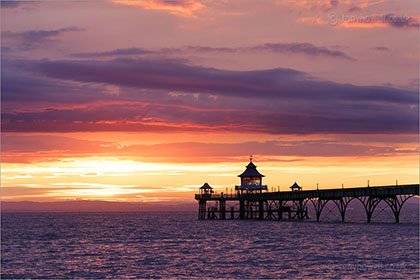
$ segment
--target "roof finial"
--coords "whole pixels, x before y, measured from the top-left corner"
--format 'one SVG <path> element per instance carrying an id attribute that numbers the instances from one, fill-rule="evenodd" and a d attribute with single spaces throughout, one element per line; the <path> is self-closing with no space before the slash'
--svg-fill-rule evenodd
<path id="1" fill-rule="evenodd" d="M 252 162 L 253 157 L 254 156 L 250 155 L 250 162 Z"/>

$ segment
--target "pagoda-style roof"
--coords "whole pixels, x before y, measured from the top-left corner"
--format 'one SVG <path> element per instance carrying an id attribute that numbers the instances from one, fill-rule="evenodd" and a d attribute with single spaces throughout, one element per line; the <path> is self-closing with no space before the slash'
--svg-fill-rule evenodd
<path id="1" fill-rule="evenodd" d="M 261 173 L 260 174 L 251 160 L 250 163 L 246 166 L 246 170 L 241 174 L 237 176 L 239 177 L 265 177 Z"/>
<path id="2" fill-rule="evenodd" d="M 207 183 L 206 183 L 201 187 L 199 188 L 201 189 L 214 189 Z"/>
<path id="3" fill-rule="evenodd" d="M 293 191 L 293 189 L 300 189 L 303 187 L 299 186 L 296 182 L 290 187 Z"/>

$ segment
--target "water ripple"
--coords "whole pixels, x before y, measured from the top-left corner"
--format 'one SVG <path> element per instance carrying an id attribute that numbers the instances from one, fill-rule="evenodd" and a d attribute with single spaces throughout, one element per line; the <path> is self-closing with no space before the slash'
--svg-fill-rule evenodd
<path id="1" fill-rule="evenodd" d="M 255 221 L 196 221 L 196 213 L 37 213 L 29 214 L 5 213 L 2 217 L 2 278 L 92 278 L 256 278 L 417 278 L 419 271 L 419 228 L 417 224 L 375 224 Z"/>

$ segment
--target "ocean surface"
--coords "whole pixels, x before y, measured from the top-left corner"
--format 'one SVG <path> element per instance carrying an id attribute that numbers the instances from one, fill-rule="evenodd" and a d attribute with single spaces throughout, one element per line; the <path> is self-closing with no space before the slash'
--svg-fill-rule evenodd
<path id="1" fill-rule="evenodd" d="M 419 236 L 418 211 L 402 224 L 378 223 L 368 224 L 362 223 L 316 222 L 236 220 L 214 221 L 198 221 L 196 212 L 175 212 L 169 213 L 158 212 L 154 213 L 3 213 L 1 219 L 1 237 L 2 241 L 1 278 L 177 278 L 369 278 L 419 279 Z"/>

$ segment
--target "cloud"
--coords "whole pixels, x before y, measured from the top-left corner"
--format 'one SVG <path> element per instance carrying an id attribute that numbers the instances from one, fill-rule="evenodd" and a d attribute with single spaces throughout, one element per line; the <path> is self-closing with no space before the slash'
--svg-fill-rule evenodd
<path id="1" fill-rule="evenodd" d="M 381 46 L 378 46 L 374 48 L 374 50 L 381 51 L 389 51 L 389 48 Z"/>
<path id="2" fill-rule="evenodd" d="M 298 22 L 309 24 L 318 25 L 329 25 L 333 27 L 350 28 L 363 28 L 367 29 L 372 28 L 383 28 L 390 27 L 402 29 L 410 29 L 417 30 L 419 26 L 419 18 L 412 16 L 399 16 L 391 13 L 389 14 L 380 14 L 362 15 L 342 14 L 330 13 L 327 18 L 321 17 L 304 17 L 298 18 Z"/>
<path id="3" fill-rule="evenodd" d="M 113 0 L 110 2 L 117 4 L 140 7 L 146 10 L 157 10 L 168 11 L 170 14 L 183 17 L 193 18 L 197 17 L 195 13 L 205 7 L 202 2 L 194 1 L 165 1 L 167 0 L 161 1 L 157 0 L 153 1 L 127 1 Z"/>
<path id="4" fill-rule="evenodd" d="M 67 106 L 74 106 L 92 103 L 93 102 L 108 102 L 116 99 L 116 96 L 111 94 L 114 92 L 108 90 L 107 87 L 90 84 L 85 84 L 66 81 L 53 79 L 36 75 L 31 75 L 13 67 L 7 59 L 2 59 L 2 82 L 1 86 L 2 98 L 2 113 L 17 110 L 31 111 L 41 110 L 51 106 L 57 106 L 64 109 Z"/>
<path id="5" fill-rule="evenodd" d="M 84 29 L 72 26 L 64 28 L 52 30 L 31 30 L 20 32 L 16 32 L 6 31 L 1 33 L 4 38 L 3 44 L 12 45 L 22 50 L 32 50 L 48 44 L 52 44 L 56 38 L 63 34 L 63 33 L 79 31 L 83 31 Z"/>
<path id="6" fill-rule="evenodd" d="M 105 61 L 87 60 L 25 60 L 5 61 L 6 69 L 2 87 L 4 91 L 3 131 L 41 131 L 45 132 L 62 131 L 225 131 L 282 134 L 354 133 L 359 134 L 382 133 L 418 133 L 418 92 L 382 86 L 357 86 L 349 84 L 341 84 L 317 79 L 304 72 L 282 68 L 248 71 L 231 71 L 186 64 L 184 60 L 156 59 L 117 59 Z M 107 94 L 106 87 L 117 87 L 119 94 Z M 64 85 L 56 89 L 55 83 Z M 31 107 L 38 103 L 44 106 Z M 31 74 L 37 79 L 30 80 Z"/>
<path id="7" fill-rule="evenodd" d="M 25 2 L 23 1 L 16 1 L 12 0 L 14 1 L 1 0 L 1 8 L 15 8 L 19 6 L 23 3 Z"/>
<path id="8" fill-rule="evenodd" d="M 83 58 L 96 57 L 117 56 L 122 56 L 139 55 L 155 53 L 152 51 L 146 50 L 138 48 L 127 48 L 125 49 L 118 49 L 110 51 L 101 52 L 81 53 L 75 53 L 70 55 L 73 57 Z"/>
<path id="9" fill-rule="evenodd" d="M 3 55 L 8 53 L 12 52 L 12 49 L 8 47 L 3 47 L 2 45 L 1 50 L 1 52 Z"/>
<path id="10" fill-rule="evenodd" d="M 341 51 L 335 51 L 323 46 L 316 46 L 310 43 L 266 43 L 258 45 L 249 47 L 236 47 L 238 48 L 220 47 L 194 46 L 187 46 L 180 49 L 166 49 L 166 52 L 191 52 L 189 51 L 198 52 L 202 52 L 233 53 L 241 51 L 266 52 L 293 54 L 303 54 L 311 56 L 320 56 L 327 57 L 340 58 L 350 60 L 355 60 L 348 55 Z"/>
<path id="11" fill-rule="evenodd" d="M 353 105 L 320 108 L 302 107 L 299 112 L 292 112 L 286 109 L 287 105 L 279 106 L 276 110 L 267 105 L 265 110 L 257 104 L 255 108 L 233 109 L 229 110 L 221 109 L 215 109 L 209 110 L 172 105 L 160 105 L 156 99 L 156 104 L 142 105 L 135 104 L 101 105 L 94 107 L 67 109 L 50 109 L 32 112 L 3 113 L 3 132 L 65 132 L 88 131 L 120 131 L 173 133 L 178 132 L 213 132 L 226 133 L 230 132 L 243 133 L 288 134 L 339 134 L 418 133 L 418 109 L 404 110 L 404 106 L 383 106 L 374 105 L 357 107 Z M 314 107 L 318 107 L 313 101 L 306 101 Z"/>
<path id="12" fill-rule="evenodd" d="M 390 25 L 397 28 L 413 28 L 418 29 L 419 27 L 419 20 L 418 16 L 417 18 L 413 16 L 401 16 L 395 15 L 391 13 L 384 16 L 384 21 L 388 23 Z"/>
<path id="13" fill-rule="evenodd" d="M 302 54 L 311 56 L 337 58 L 353 61 L 356 60 L 347 54 L 341 51 L 333 50 L 323 46 L 316 46 L 310 43 L 267 43 L 248 47 L 223 47 L 201 46 L 186 46 L 179 48 L 166 48 L 155 50 L 147 50 L 139 48 L 116 49 L 116 50 L 101 52 L 79 53 L 71 54 L 72 57 L 83 58 L 105 57 L 110 56 L 129 56 L 155 54 L 157 55 L 164 54 L 188 54 L 192 52 L 201 53 L 226 53 L 249 52 L 266 52 L 292 54 Z"/>
<path id="14" fill-rule="evenodd" d="M 13 135 L 2 135 L 4 162 L 9 162 L 17 159 L 26 160 L 26 162 L 59 160 L 66 157 L 117 156 L 123 158 L 131 158 L 141 160 L 147 159 L 161 161 L 172 161 L 172 158 L 183 158 L 187 161 L 205 162 L 216 159 L 224 160 L 235 157 L 247 157 L 250 150 L 261 158 L 268 157 L 276 158 L 281 157 L 361 157 L 407 155 L 414 155 L 418 153 L 418 144 L 413 142 L 411 147 L 395 145 L 376 145 L 372 143 L 347 143 L 342 140 L 339 144 L 333 140 L 316 140 L 264 141 L 258 142 L 254 141 L 234 143 L 188 142 L 152 144 L 144 144 L 120 145 L 114 142 L 83 140 L 64 136 L 48 135 L 31 135 L 27 136 Z"/>
<path id="15" fill-rule="evenodd" d="M 21 60 L 13 62 L 18 66 L 30 72 L 41 74 L 51 78 L 88 83 L 100 83 L 137 88 L 156 89 L 189 93 L 195 93 L 245 98 L 302 99 L 322 99 L 330 101 L 337 100 L 343 101 L 384 102 L 414 104 L 418 102 L 417 92 L 406 91 L 388 87 L 374 86 L 357 86 L 349 84 L 341 84 L 317 79 L 303 72 L 285 68 L 277 68 L 264 70 L 244 71 L 232 71 L 185 64 L 183 60 L 163 59 L 115 59 L 106 61 L 82 60 L 39 60 L 27 61 Z"/>
<path id="16" fill-rule="evenodd" d="M 399 16 L 392 14 L 372 14 L 374 15 L 363 16 L 349 17 L 349 19 L 343 17 L 343 20 L 338 25 L 345 28 L 366 28 L 389 27 L 399 28 L 403 29 L 412 28 L 417 30 L 419 26 L 419 19 L 412 16 Z"/>
<path id="17" fill-rule="evenodd" d="M 312 56 L 317 56 L 332 57 L 341 58 L 349 60 L 356 60 L 341 51 L 331 50 L 326 47 L 317 47 L 310 43 L 287 43 L 283 44 L 277 43 L 265 43 L 267 44 L 257 46 L 250 49 L 255 50 L 261 50 L 274 52 L 287 53 L 300 53 Z"/>
<path id="18" fill-rule="evenodd" d="M 365 1 L 365 0 L 358 1 L 346 0 L 332 0 L 328 1 L 322 0 L 311 0 L 307 1 L 280 1 L 277 3 L 299 7 L 300 10 L 304 9 L 308 10 L 312 12 L 316 11 L 329 12 L 333 10 L 342 9 L 346 9 L 350 12 L 359 12 L 366 8 L 385 2 L 382 0 L 375 1 L 369 0 Z"/>
<path id="19" fill-rule="evenodd" d="M 399 153 L 403 154 L 408 153 L 414 154 L 418 152 L 418 149 L 411 149 L 401 150 L 389 147 L 378 147 L 367 145 L 335 143 L 322 140 L 314 141 L 277 141 L 255 142 L 248 142 L 228 144 L 226 143 L 219 144 L 211 143 L 179 143 L 146 145 L 134 145 L 122 148 L 122 152 L 127 152 L 131 154 L 137 154 L 146 157 L 179 157 L 179 156 L 204 158 L 209 157 L 246 157 L 249 151 L 253 151 L 254 155 L 265 156 L 297 156 L 301 157 L 316 156 L 331 157 L 354 156 L 376 156 L 391 155 Z"/>

